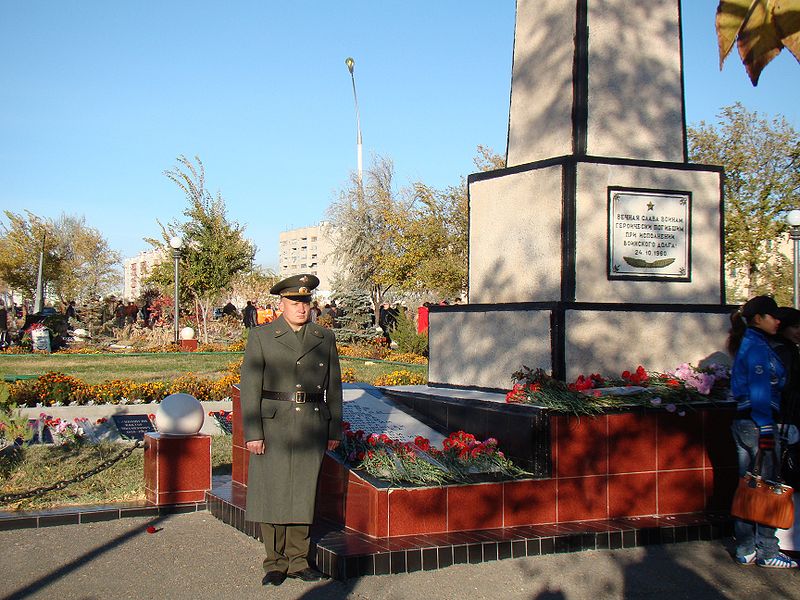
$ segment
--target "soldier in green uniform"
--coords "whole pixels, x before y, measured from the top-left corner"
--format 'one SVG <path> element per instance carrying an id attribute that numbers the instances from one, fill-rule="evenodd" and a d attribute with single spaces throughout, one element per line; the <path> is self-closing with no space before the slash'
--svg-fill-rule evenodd
<path id="1" fill-rule="evenodd" d="M 260 522 L 266 551 L 264 584 L 280 585 L 286 577 L 315 582 L 325 576 L 308 564 L 309 529 L 313 519 L 318 476 L 325 451 L 335 449 L 341 439 L 342 392 L 339 362 L 334 335 L 328 330 L 309 322 L 311 293 L 320 283 L 314 275 L 295 275 L 276 284 L 269 292 L 280 296 L 281 317 L 266 325 L 250 329 L 242 367 L 240 388 L 244 438 L 250 454 L 249 463 L 246 520 Z"/>

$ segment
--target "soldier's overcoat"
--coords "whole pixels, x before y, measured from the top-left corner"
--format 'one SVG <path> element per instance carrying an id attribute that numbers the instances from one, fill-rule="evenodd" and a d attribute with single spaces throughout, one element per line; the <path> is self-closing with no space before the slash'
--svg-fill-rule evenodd
<path id="1" fill-rule="evenodd" d="M 264 440 L 267 448 L 263 455 L 250 454 L 249 461 L 246 520 L 278 524 L 309 524 L 313 521 L 315 497 L 320 466 L 328 440 L 341 440 L 342 389 L 339 361 L 333 332 L 308 322 L 300 338 L 281 317 L 266 325 L 250 329 L 241 372 L 240 392 L 244 437 L 246 441 Z M 325 392 L 326 402 L 298 404 L 294 402 L 262 398 L 263 391 L 293 393 L 300 391 L 314 393 Z"/>

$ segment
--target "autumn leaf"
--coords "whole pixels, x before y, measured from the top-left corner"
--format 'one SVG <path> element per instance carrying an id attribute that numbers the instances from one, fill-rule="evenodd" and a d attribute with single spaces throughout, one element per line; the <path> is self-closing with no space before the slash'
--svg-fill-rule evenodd
<path id="1" fill-rule="evenodd" d="M 720 69 L 735 43 L 736 43 L 743 63 L 753 85 L 757 85 L 761 73 L 767 64 L 772 61 L 785 46 L 800 61 L 800 0 L 721 0 L 717 8 L 716 25 L 720 57 Z"/>
<path id="2" fill-rule="evenodd" d="M 776 0 L 774 3 L 774 20 L 776 28 L 779 33 L 783 44 L 794 56 L 800 62 L 800 0 Z"/>

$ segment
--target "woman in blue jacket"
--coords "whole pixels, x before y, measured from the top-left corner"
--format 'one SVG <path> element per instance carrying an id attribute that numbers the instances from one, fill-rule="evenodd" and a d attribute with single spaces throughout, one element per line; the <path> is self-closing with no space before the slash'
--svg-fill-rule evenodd
<path id="1" fill-rule="evenodd" d="M 728 340 L 728 349 L 735 357 L 731 373 L 731 392 L 737 403 L 737 413 L 732 425 L 732 432 L 737 449 L 739 476 L 752 468 L 757 451 L 761 450 L 764 455 L 762 474 L 767 480 L 774 477 L 774 456 L 780 456 L 776 446 L 775 423 L 780 411 L 781 393 L 786 382 L 787 370 L 770 344 L 770 340 L 777 332 L 779 324 L 777 303 L 769 296 L 757 296 L 745 303 L 742 308 L 731 316 L 732 326 Z M 736 560 L 743 565 L 755 565 L 771 568 L 796 568 L 799 564 L 780 552 L 775 529 L 735 518 Z"/>

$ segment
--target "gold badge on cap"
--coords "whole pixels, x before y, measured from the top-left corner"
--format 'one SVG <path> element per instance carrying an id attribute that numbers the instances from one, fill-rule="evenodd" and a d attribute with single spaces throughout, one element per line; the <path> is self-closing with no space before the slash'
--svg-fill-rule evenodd
<path id="1" fill-rule="evenodd" d="M 300 294 L 308 294 L 309 292 L 308 288 L 306 287 L 299 287 L 298 292 Z"/>
<path id="2" fill-rule="evenodd" d="M 307 283 L 309 280 L 307 276 L 303 275 L 303 276 L 299 278 L 299 281 L 303 283 Z M 306 288 L 301 288 L 301 291 L 304 291 L 305 289 Z"/>

